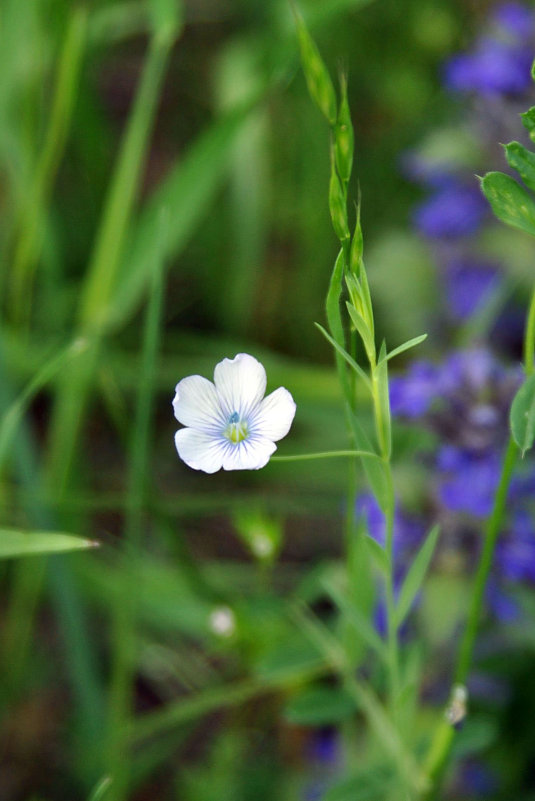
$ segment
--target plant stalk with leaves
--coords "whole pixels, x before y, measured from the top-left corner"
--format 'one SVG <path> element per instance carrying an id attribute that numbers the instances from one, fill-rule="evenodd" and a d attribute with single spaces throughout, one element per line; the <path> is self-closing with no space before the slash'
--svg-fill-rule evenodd
<path id="1" fill-rule="evenodd" d="M 386 663 L 388 679 L 388 718 L 396 737 L 402 736 L 403 700 L 404 683 L 402 677 L 398 632 L 423 582 L 438 536 L 437 527 L 430 532 L 406 576 L 397 599 L 394 587 L 394 535 L 395 497 L 391 460 L 392 442 L 388 379 L 388 363 L 391 358 L 422 342 L 426 335 L 415 337 L 388 353 L 384 340 L 377 349 L 373 306 L 363 256 L 363 239 L 360 218 L 360 203 L 356 205 L 356 219 L 352 235 L 350 231 L 348 189 L 353 163 L 353 131 L 349 109 L 346 77 L 341 75 L 339 103 L 329 74 L 302 18 L 295 13 L 303 67 L 310 94 L 330 126 L 331 167 L 329 187 L 329 207 L 333 228 L 340 243 L 340 251 L 334 266 L 326 299 L 327 330 L 317 323 L 320 331 L 334 348 L 339 379 L 344 394 L 349 433 L 354 449 L 348 453 L 360 459 L 372 492 L 385 518 L 385 548 L 366 534 L 355 518 L 355 490 L 353 473 L 348 516 L 347 580 L 350 585 L 364 581 L 364 573 L 368 572 L 369 556 L 378 565 L 383 578 L 387 620 Z M 396 763 L 397 781 L 408 798 L 416 797 L 424 788 L 424 780 L 407 753 L 405 764 Z M 359 421 L 361 410 L 359 384 L 363 387 L 372 410 L 375 441 L 370 439 Z M 357 343 L 360 339 L 367 364 L 364 368 L 357 362 Z M 344 297 L 346 315 L 342 314 L 341 302 Z M 375 722 L 368 717 L 372 730 Z"/>

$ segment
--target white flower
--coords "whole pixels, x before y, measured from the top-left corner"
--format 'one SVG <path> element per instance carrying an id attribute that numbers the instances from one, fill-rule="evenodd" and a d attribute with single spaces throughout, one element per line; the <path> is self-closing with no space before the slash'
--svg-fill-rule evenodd
<path id="1" fill-rule="evenodd" d="M 288 433 L 295 414 L 296 406 L 290 393 L 282 386 L 264 398 L 266 386 L 266 373 L 261 363 L 248 354 L 239 354 L 233 359 L 225 359 L 215 366 L 214 383 L 198 375 L 186 377 L 177 384 L 173 405 L 175 418 L 186 427 L 176 432 L 175 443 L 180 458 L 193 469 L 213 473 L 219 470 L 259 469 L 266 465 L 276 448 L 275 443 Z"/>
<path id="2" fill-rule="evenodd" d="M 211 613 L 209 619 L 209 625 L 214 634 L 223 637 L 230 637 L 236 631 L 236 620 L 233 612 L 229 607 L 223 606 L 214 609 Z"/>

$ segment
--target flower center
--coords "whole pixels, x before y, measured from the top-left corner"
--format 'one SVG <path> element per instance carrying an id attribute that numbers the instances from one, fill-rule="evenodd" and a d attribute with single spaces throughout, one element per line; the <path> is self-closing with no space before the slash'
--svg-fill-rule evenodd
<path id="1" fill-rule="evenodd" d="M 247 422 L 243 420 L 240 420 L 239 415 L 235 410 L 229 418 L 228 423 L 223 433 L 225 437 L 233 443 L 237 444 L 244 440 L 248 437 L 249 433 Z"/>

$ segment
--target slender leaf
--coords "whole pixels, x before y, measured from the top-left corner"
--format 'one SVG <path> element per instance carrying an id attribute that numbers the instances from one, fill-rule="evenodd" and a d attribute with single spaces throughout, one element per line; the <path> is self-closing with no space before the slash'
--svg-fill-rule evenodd
<path id="1" fill-rule="evenodd" d="M 352 697 L 342 687 L 322 686 L 318 686 L 305 689 L 289 700 L 283 714 L 289 722 L 297 725 L 310 726 L 318 726 L 334 724 L 346 720 L 354 714 L 355 705 Z"/>
<path id="2" fill-rule="evenodd" d="M 411 348 L 416 346 L 421 343 L 427 338 L 427 334 L 423 334 L 413 338 L 407 341 L 401 345 L 395 348 L 389 353 L 385 357 L 387 361 Z M 378 365 L 384 360 L 380 359 Z"/>
<path id="3" fill-rule="evenodd" d="M 365 541 L 369 551 L 375 563 L 379 568 L 383 574 L 388 575 L 390 570 L 390 562 L 386 550 L 372 537 L 366 534 Z"/>
<path id="4" fill-rule="evenodd" d="M 364 470 L 372 491 L 381 509 L 385 510 L 388 504 L 389 492 L 388 480 L 382 459 L 377 457 L 373 458 L 361 457 Z M 350 412 L 349 417 L 351 428 L 357 447 L 362 450 L 369 451 L 373 451 L 372 445 L 365 431 L 356 418 L 356 416 Z"/>
<path id="5" fill-rule="evenodd" d="M 512 403 L 510 413 L 510 425 L 512 434 L 516 443 L 521 450 L 523 456 L 532 447 L 535 437 L 535 375 L 531 375 L 526 380 L 518 391 Z"/>
<path id="6" fill-rule="evenodd" d="M 369 361 L 372 362 L 375 357 L 375 343 L 372 334 L 369 329 L 364 318 L 360 315 L 356 309 L 351 303 L 347 302 L 346 305 L 352 322 L 359 334 L 363 342 Z"/>
<path id="7" fill-rule="evenodd" d="M 481 188 L 491 206 L 496 217 L 506 224 L 535 236 L 535 202 L 525 189 L 518 184 L 513 178 L 500 172 L 489 172 L 481 180 Z"/>
<path id="8" fill-rule="evenodd" d="M 316 45 L 309 33 L 301 16 L 296 11 L 295 16 L 299 42 L 302 65 L 310 95 L 331 126 L 336 125 L 337 113 L 336 94 L 329 74 Z"/>
<path id="9" fill-rule="evenodd" d="M 316 326 L 330 343 L 331 343 L 336 350 L 345 360 L 349 365 L 359 376 L 364 382 L 371 393 L 371 383 L 369 378 L 364 371 L 348 353 L 343 347 L 339 345 L 319 323 L 315 323 Z"/>
<path id="10" fill-rule="evenodd" d="M 403 582 L 396 610 L 396 625 L 399 627 L 409 612 L 413 602 L 422 585 L 437 544 L 440 529 L 437 524 L 431 529 L 424 542 L 417 554 Z"/>
<path id="11" fill-rule="evenodd" d="M 28 556 L 30 555 L 58 553 L 97 547 L 97 542 L 69 535 L 64 533 L 32 531 L 27 531 L 1 528 L 0 533 L 0 559 Z"/>
<path id="12" fill-rule="evenodd" d="M 382 420 L 378 421 L 381 428 L 380 437 L 382 438 L 381 445 L 384 458 L 390 458 L 392 446 L 390 402 L 388 380 L 388 364 L 386 356 L 386 345 L 383 340 L 379 354 L 379 359 L 376 372 L 378 381 L 377 391 L 379 395 L 379 402 Z"/>

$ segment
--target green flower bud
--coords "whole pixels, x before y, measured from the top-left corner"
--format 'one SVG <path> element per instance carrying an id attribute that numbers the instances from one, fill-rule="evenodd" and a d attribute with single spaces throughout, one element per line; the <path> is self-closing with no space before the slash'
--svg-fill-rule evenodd
<path id="1" fill-rule="evenodd" d="M 340 180 L 337 174 L 333 159 L 329 190 L 329 206 L 333 227 L 337 236 L 342 243 L 350 238 L 347 218 L 346 199 L 341 184 Z"/>
<path id="2" fill-rule="evenodd" d="M 296 21 L 300 47 L 302 64 L 309 91 L 311 96 L 332 127 L 336 125 L 337 115 L 336 94 L 330 77 L 316 45 L 309 33 L 302 18 L 296 15 Z"/>
<path id="3" fill-rule="evenodd" d="M 340 80 L 341 82 L 341 101 L 335 131 L 335 159 L 338 172 L 342 181 L 348 183 L 351 175 L 353 160 L 354 140 L 353 129 L 347 97 L 347 81 L 343 75 Z"/>

